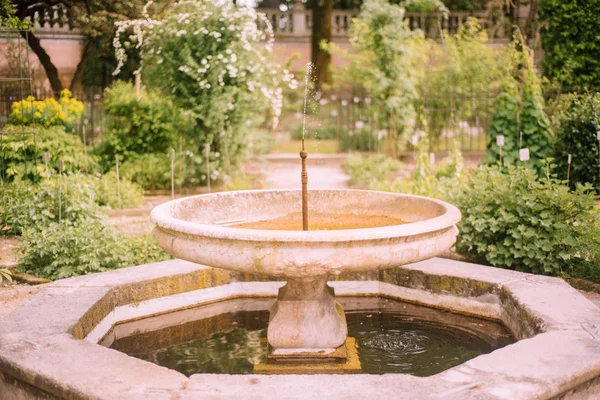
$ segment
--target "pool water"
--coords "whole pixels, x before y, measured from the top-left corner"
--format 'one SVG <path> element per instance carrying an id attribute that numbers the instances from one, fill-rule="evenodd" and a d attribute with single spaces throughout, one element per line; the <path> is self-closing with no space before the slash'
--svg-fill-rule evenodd
<path id="1" fill-rule="evenodd" d="M 365 374 L 404 373 L 419 376 L 430 376 L 506 345 L 514 341 L 506 329 L 499 324 L 395 301 L 385 300 L 386 307 L 369 308 L 361 307 L 346 312 L 349 336 L 356 338 L 361 366 Z M 188 376 L 199 373 L 252 374 L 254 365 L 265 359 L 267 350 L 266 331 L 269 313 L 261 310 L 226 313 L 196 321 L 189 321 L 180 325 L 117 338 L 110 347 L 124 352 L 130 355 L 180 372 Z M 374 301 L 354 299 L 355 302 Z"/>

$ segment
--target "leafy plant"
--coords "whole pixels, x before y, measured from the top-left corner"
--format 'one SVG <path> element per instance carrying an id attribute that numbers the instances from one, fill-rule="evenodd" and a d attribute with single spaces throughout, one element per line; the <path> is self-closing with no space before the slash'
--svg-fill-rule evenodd
<path id="1" fill-rule="evenodd" d="M 288 71 L 282 71 L 274 63 L 270 55 L 273 43 L 273 35 L 270 23 L 265 16 L 248 7 L 237 7 L 231 2 L 215 2 L 208 0 L 197 0 L 184 2 L 170 3 L 155 20 L 145 14 L 145 19 L 120 23 L 115 44 L 117 57 L 121 64 L 125 59 L 125 52 L 120 40 L 122 36 L 131 37 L 123 32 L 132 27 L 136 44 L 141 48 L 143 56 L 143 73 L 144 81 L 160 89 L 177 104 L 188 112 L 194 123 L 194 137 L 196 148 L 191 151 L 202 155 L 206 144 L 210 145 L 211 152 L 210 159 L 214 162 L 217 175 L 238 165 L 243 155 L 247 137 L 246 122 L 257 116 L 267 116 L 276 125 L 282 106 L 282 85 L 296 86 L 296 82 Z"/>
<path id="2" fill-rule="evenodd" d="M 543 160 L 552 155 L 553 137 L 550 120 L 544 110 L 545 106 L 541 91 L 541 82 L 522 37 L 518 34 L 507 49 L 510 56 L 510 61 L 505 68 L 502 91 L 497 99 L 490 130 L 490 140 L 488 144 L 488 153 L 483 161 L 491 164 L 499 161 L 499 151 L 496 141 L 496 137 L 503 134 L 505 143 L 503 150 L 503 165 L 510 165 L 520 161 L 519 152 L 520 148 L 529 148 L 530 159 L 526 164 L 536 169 L 542 175 L 544 171 Z"/>
<path id="3" fill-rule="evenodd" d="M 369 152 L 378 151 L 384 147 L 384 139 L 387 135 L 381 135 L 374 132 L 368 128 L 363 128 L 354 130 L 340 129 L 340 149 L 342 152 L 357 151 Z"/>
<path id="4" fill-rule="evenodd" d="M 558 82 L 562 86 L 564 91 L 572 91 L 598 88 L 600 80 L 600 60 L 598 56 L 600 49 L 600 20 L 597 13 L 600 8 L 600 0 L 590 0 L 583 2 L 577 2 L 562 0 L 545 0 L 539 2 L 539 14 L 542 25 L 541 34 L 541 41 L 544 51 L 543 65 L 545 74 L 550 80 Z"/>
<path id="5" fill-rule="evenodd" d="M 171 257 L 162 251 L 150 235 L 138 238 L 115 234 L 111 226 L 100 220 L 92 219 L 80 220 L 77 224 L 68 224 L 64 222 L 51 222 L 45 225 L 26 228 L 23 232 L 23 240 L 20 250 L 23 256 L 20 269 L 37 276 L 49 279 L 59 279 L 120 268 L 169 259 Z"/>
<path id="6" fill-rule="evenodd" d="M 401 166 L 400 162 L 384 155 L 370 156 L 372 157 L 354 156 L 348 157 L 344 163 L 344 168 L 351 178 L 349 183 L 352 185 L 368 186 L 374 182 L 379 182 L 386 181 L 391 173 L 399 170 Z"/>
<path id="7" fill-rule="evenodd" d="M 180 108 L 175 105 L 171 99 L 152 89 L 144 89 L 138 97 L 132 84 L 118 81 L 106 90 L 104 98 L 104 107 L 106 126 L 106 131 L 103 141 L 96 151 L 101 157 L 103 167 L 106 171 L 115 165 L 115 154 L 119 154 L 121 162 L 137 156 L 148 153 L 167 153 L 170 148 L 176 148 L 181 136 L 189 136 L 191 129 L 191 121 Z"/>
<path id="8" fill-rule="evenodd" d="M 437 164 L 431 165 L 428 151 L 429 143 L 426 137 L 422 137 L 417 147 L 417 156 L 415 168 L 410 178 L 406 179 L 400 178 L 390 183 L 389 181 L 375 181 L 371 184 L 371 188 L 381 190 L 419 195 L 437 198 L 448 201 L 454 202 L 461 191 L 461 188 L 466 179 L 463 169 L 463 159 L 457 143 L 455 141 L 453 150 L 447 159 Z"/>
<path id="9" fill-rule="evenodd" d="M 404 9 L 383 0 L 370 0 L 364 2 L 358 18 L 353 21 L 351 39 L 352 50 L 349 55 L 350 63 L 343 75 L 344 81 L 350 83 L 361 82 L 373 100 L 373 104 L 380 110 L 382 118 L 389 123 L 389 145 L 388 152 L 393 156 L 397 155 L 396 138 L 406 130 L 414 116 L 414 102 L 417 97 L 416 84 L 416 75 L 411 51 L 422 35 L 410 30 L 404 18 Z"/>
<path id="10" fill-rule="evenodd" d="M 131 208 L 139 207 L 143 202 L 143 190 L 140 186 L 121 176 L 119 182 L 119 188 L 117 189 L 116 175 L 114 171 L 110 172 L 92 180 L 92 185 L 95 196 L 95 202 L 100 206 L 106 206 L 112 209 Z M 154 168 L 146 168 L 151 170 Z"/>
<path id="11" fill-rule="evenodd" d="M 19 125 L 39 125 L 48 128 L 52 126 L 63 126 L 67 132 L 74 132 L 75 124 L 80 121 L 84 110 L 84 106 L 82 102 L 72 98 L 72 94 L 68 89 L 62 90 L 58 101 L 53 98 L 49 98 L 42 101 L 36 101 L 34 97 L 30 96 L 23 100 L 13 103 L 12 110 L 9 119 L 11 123 Z"/>
<path id="12" fill-rule="evenodd" d="M 18 126 L 10 125 L 5 127 L 5 132 L 14 134 L 3 135 L 3 162 L 0 166 L 0 175 L 4 177 L 5 182 L 21 181 L 38 182 L 46 175 L 46 169 L 42 157 L 43 152 L 48 152 L 51 160 L 48 164 L 50 174 L 58 171 L 58 160 L 63 160 L 65 171 L 76 173 L 87 170 L 91 172 L 97 167 L 96 157 L 86 156 L 83 145 L 78 137 L 74 135 L 67 134 L 62 126 L 55 126 L 47 129 L 38 127 L 32 128 L 36 134 L 18 134 L 22 131 Z"/>
<path id="13" fill-rule="evenodd" d="M 499 166 L 481 167 L 473 171 L 454 203 L 461 209 L 462 219 L 459 225 L 460 234 L 456 246 L 458 252 L 469 255 L 494 266 L 541 274 L 568 274 L 574 276 L 592 276 L 589 271 L 593 269 L 596 279 L 600 278 L 600 258 L 597 250 L 600 245 L 600 229 L 597 216 L 594 212 L 594 199 L 590 192 L 591 187 L 578 185 L 572 193 L 562 182 L 551 176 L 551 166 L 546 165 L 548 175 L 541 179 L 530 168 L 509 166 L 504 172 Z"/>
<path id="14" fill-rule="evenodd" d="M 0 192 L 0 235 L 20 235 L 25 228 L 45 225 L 49 222 L 56 222 L 60 220 L 63 224 L 68 225 L 76 224 L 83 219 L 96 219 L 100 218 L 97 210 L 93 185 L 88 177 L 78 174 L 61 176 L 53 175 L 38 185 L 22 184 L 12 184 L 3 186 Z"/>
<path id="15" fill-rule="evenodd" d="M 503 86 L 495 101 L 494 110 L 489 130 L 490 139 L 487 148 L 487 152 L 482 162 L 488 164 L 495 164 L 500 162 L 500 150 L 497 144 L 497 136 L 504 136 L 504 145 L 502 148 L 502 164 L 513 165 L 519 160 L 518 151 L 518 147 L 519 129 L 518 125 L 519 109 L 519 94 L 517 85 L 512 76 L 504 80 Z"/>
<path id="16" fill-rule="evenodd" d="M 600 152 L 597 134 L 600 130 L 600 94 L 586 94 L 571 97 L 565 110 L 559 113 L 558 119 L 559 123 L 556 148 L 556 161 L 559 166 L 558 171 L 563 180 L 567 178 L 568 160 L 568 154 L 572 155 L 572 161 L 570 173 L 570 185 L 573 189 L 577 183 L 591 183 L 595 188 L 597 193 L 600 193 Z"/>

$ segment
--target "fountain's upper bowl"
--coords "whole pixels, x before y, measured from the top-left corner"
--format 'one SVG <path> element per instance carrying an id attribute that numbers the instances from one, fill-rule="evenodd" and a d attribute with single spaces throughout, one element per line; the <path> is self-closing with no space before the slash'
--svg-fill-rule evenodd
<path id="1" fill-rule="evenodd" d="M 227 226 L 236 223 L 272 220 L 301 212 L 301 190 L 258 190 L 226 192 L 188 197 L 163 203 L 152 211 L 150 218 L 156 224 L 153 233 L 160 246 L 175 257 L 209 266 L 245 272 L 292 278 L 327 275 L 337 275 L 343 272 L 359 272 L 394 267 L 434 257 L 450 248 L 455 241 L 458 231 L 455 225 L 461 218 L 460 210 L 445 202 L 425 197 L 386 192 L 355 190 L 309 190 L 309 215 L 352 215 L 358 218 L 386 217 L 391 220 L 400 219 L 405 223 L 371 228 L 303 231 L 250 229 Z"/>

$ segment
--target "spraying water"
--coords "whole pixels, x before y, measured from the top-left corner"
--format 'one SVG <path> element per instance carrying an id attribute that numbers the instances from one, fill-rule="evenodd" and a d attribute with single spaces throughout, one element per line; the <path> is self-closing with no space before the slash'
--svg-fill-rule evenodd
<path id="1" fill-rule="evenodd" d="M 305 88 L 303 108 L 303 116 L 302 139 L 302 150 L 305 150 L 304 145 L 306 126 L 307 105 L 308 97 L 309 79 L 312 73 L 313 65 L 311 61 L 306 64 L 305 81 Z"/>
<path id="2" fill-rule="evenodd" d="M 302 148 L 300 152 L 302 163 L 301 181 L 302 185 L 302 210 L 303 230 L 308 230 L 308 197 L 307 186 L 308 180 L 306 166 L 306 159 L 308 155 L 305 149 L 306 113 L 307 115 L 308 86 L 309 80 L 312 70 L 313 64 L 310 62 L 306 64 L 305 83 L 304 105 L 303 110 L 302 144 Z"/>

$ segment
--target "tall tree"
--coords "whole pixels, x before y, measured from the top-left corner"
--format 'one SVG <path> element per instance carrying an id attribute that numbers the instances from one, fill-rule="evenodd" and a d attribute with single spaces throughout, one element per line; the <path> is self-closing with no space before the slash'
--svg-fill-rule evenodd
<path id="1" fill-rule="evenodd" d="M 96 44 L 102 41 L 109 41 L 115 33 L 114 22 L 139 16 L 144 0 L 116 0 L 110 1 L 96 0 L 10 0 L 16 18 L 23 20 L 28 20 L 40 26 L 61 27 L 67 26 L 71 29 L 79 29 L 86 38 L 81 57 L 69 86 L 71 90 L 80 87 L 84 68 Z M 38 58 L 46 74 L 53 91 L 59 93 L 64 87 L 59 77 L 58 70 L 45 49 L 36 33 L 35 28 L 30 31 L 21 31 L 21 36 L 27 40 L 29 46 Z"/>
<path id="2" fill-rule="evenodd" d="M 311 60 L 314 65 L 315 89 L 319 90 L 323 83 L 331 83 L 331 73 L 330 69 L 331 59 L 331 54 L 322 48 L 322 44 L 328 44 L 331 40 L 331 26 L 333 6 L 333 0 L 316 0 L 313 5 L 312 10 L 313 20 L 311 46 Z"/>

